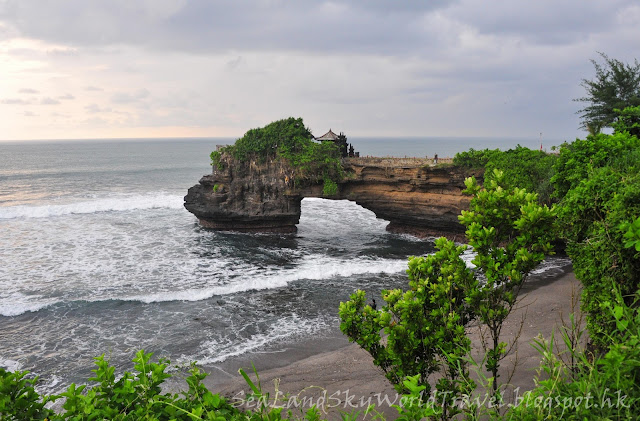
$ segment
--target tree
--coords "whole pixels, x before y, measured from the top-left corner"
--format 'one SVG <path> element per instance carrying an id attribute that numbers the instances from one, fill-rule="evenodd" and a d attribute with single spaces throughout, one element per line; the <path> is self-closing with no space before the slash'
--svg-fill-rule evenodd
<path id="1" fill-rule="evenodd" d="M 501 341 L 501 330 L 504 322 L 515 306 L 519 292 L 529 273 L 548 255 L 554 253 L 550 241 L 554 239 L 553 228 L 555 217 L 555 208 L 539 204 L 538 195 L 517 187 L 507 188 L 504 173 L 495 169 L 482 189 L 473 177 L 464 181 L 467 187 L 465 193 L 474 195 L 468 211 L 463 211 L 459 219 L 467 228 L 466 233 L 468 244 L 473 247 L 476 257 L 471 261 L 476 267 L 476 276 L 484 281 L 466 292 L 466 300 L 484 329 L 488 330 L 490 341 L 486 358 L 486 368 L 492 375 L 492 383 L 494 398 L 499 390 L 498 373 L 500 362 L 506 355 L 510 344 Z"/>
<path id="2" fill-rule="evenodd" d="M 380 310 L 375 310 L 365 302 L 365 292 L 360 290 L 351 296 L 351 300 L 340 304 L 341 331 L 372 355 L 375 364 L 381 368 L 389 380 L 399 392 L 408 392 L 404 381 L 407 376 L 417 376 L 417 383 L 428 394 L 433 391 L 427 379 L 442 367 L 442 377 L 435 388 L 443 399 L 435 399 L 440 403 L 444 403 L 441 415 L 442 419 L 447 419 L 457 411 L 452 405 L 456 396 L 469 393 L 475 388 L 469 377 L 468 365 L 465 360 L 470 350 L 470 342 L 465 333 L 465 326 L 472 316 L 464 296 L 465 291 L 472 289 L 477 281 L 460 256 L 466 248 L 444 238 L 436 240 L 437 252 L 430 256 L 410 258 L 408 272 L 410 289 L 405 292 L 399 289 L 382 291 L 386 305 Z M 387 335 L 385 341 L 379 333 L 383 330 Z"/>
<path id="3" fill-rule="evenodd" d="M 441 369 L 443 376 L 436 386 L 438 392 L 453 399 L 473 389 L 466 363 L 471 344 L 465 334 L 465 327 L 470 320 L 477 319 L 488 329 L 490 340 L 486 368 L 492 375 L 493 396 L 498 394 L 498 367 L 508 348 L 500 339 L 502 324 L 515 305 L 519 291 L 529 272 L 550 253 L 554 210 L 539 204 L 537 195 L 518 188 L 505 188 L 504 174 L 496 169 L 481 188 L 473 177 L 466 180 L 466 193 L 474 195 L 470 204 L 470 210 L 462 213 L 460 220 L 467 228 L 467 241 L 477 255 L 472 261 L 476 270 L 470 270 L 460 256 L 467 246 L 458 246 L 443 238 L 436 240 L 437 253 L 429 256 L 409 259 L 409 289 L 404 294 L 401 290 L 383 291 L 383 298 L 387 304 L 379 311 L 365 304 L 365 291 L 359 291 L 352 295 L 350 301 L 340 304 L 341 331 L 373 356 L 375 364 L 380 367 L 398 390 L 403 390 L 403 380 L 408 376 L 419 375 L 419 383 L 428 393 L 431 389 L 427 379 L 431 374 Z M 452 415 L 445 398 L 442 415 Z M 381 329 L 387 336 L 383 340 Z"/>
<path id="4" fill-rule="evenodd" d="M 589 104 L 584 108 L 578 111 L 582 119 L 581 127 L 597 133 L 601 127 L 612 127 L 618 120 L 620 111 L 628 107 L 635 107 L 640 105 L 640 64 L 637 59 L 631 64 L 626 64 L 618 60 L 609 58 L 605 53 L 599 53 L 604 60 L 604 65 L 592 60 L 596 73 L 594 80 L 583 79 L 581 85 L 586 89 L 586 96 L 574 100 Z"/>

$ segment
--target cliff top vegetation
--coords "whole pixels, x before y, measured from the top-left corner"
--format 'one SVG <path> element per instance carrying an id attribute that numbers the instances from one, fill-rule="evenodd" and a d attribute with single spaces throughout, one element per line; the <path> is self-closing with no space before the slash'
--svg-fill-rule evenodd
<path id="1" fill-rule="evenodd" d="M 242 162 L 254 161 L 260 163 L 264 163 L 269 160 L 283 159 L 293 170 L 293 181 L 296 186 L 308 184 L 324 183 L 323 193 L 328 197 L 337 193 L 337 183 L 343 178 L 343 173 L 340 158 L 341 154 L 338 145 L 330 141 L 319 142 L 315 141 L 311 131 L 305 126 L 302 118 L 290 118 L 275 121 L 261 128 L 252 129 L 248 131 L 232 145 L 226 146 L 217 151 L 212 152 L 210 156 L 212 165 L 218 169 L 224 169 L 226 161 L 230 158 Z"/>

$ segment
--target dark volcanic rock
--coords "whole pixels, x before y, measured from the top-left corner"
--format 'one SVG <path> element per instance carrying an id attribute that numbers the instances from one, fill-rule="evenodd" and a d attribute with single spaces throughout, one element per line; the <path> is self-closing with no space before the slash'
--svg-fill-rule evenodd
<path id="1" fill-rule="evenodd" d="M 300 216 L 300 204 L 302 197 L 296 194 L 292 194 L 287 176 L 288 168 L 281 162 L 270 161 L 259 165 L 253 162 L 226 161 L 225 169 L 215 171 L 211 174 L 203 176 L 198 184 L 190 188 L 185 198 L 185 208 L 196 216 L 203 227 L 220 230 L 255 232 L 295 232 Z"/>
<path id="2" fill-rule="evenodd" d="M 465 177 L 472 175 L 469 171 L 453 167 L 430 167 L 422 162 L 403 159 L 356 158 L 344 160 L 343 167 L 347 176 L 339 185 L 339 192 L 329 199 L 345 199 L 353 201 L 374 212 L 376 216 L 390 221 L 387 230 L 423 236 L 442 235 L 455 237 L 464 231 L 457 218 L 461 210 L 468 207 L 469 197 L 462 195 Z M 271 161 L 261 164 L 253 162 L 245 163 L 227 159 L 224 168 L 202 178 L 197 186 L 190 188 L 185 200 L 185 207 L 197 216 L 203 227 L 222 230 L 265 232 L 295 232 L 300 216 L 300 204 L 303 197 L 322 197 L 322 185 L 314 185 L 302 188 L 293 188 L 291 168 L 281 161 Z"/>

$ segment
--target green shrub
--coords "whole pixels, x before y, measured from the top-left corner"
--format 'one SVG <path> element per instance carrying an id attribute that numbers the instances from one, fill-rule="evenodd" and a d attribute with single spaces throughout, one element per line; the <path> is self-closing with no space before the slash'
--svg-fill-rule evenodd
<path id="1" fill-rule="evenodd" d="M 453 160 L 454 164 L 463 168 L 476 169 L 485 168 L 485 174 L 492 174 L 496 169 L 504 172 L 504 185 L 509 188 L 519 187 L 538 194 L 540 203 L 551 204 L 552 200 L 553 186 L 550 182 L 554 172 L 554 166 L 557 156 L 553 154 L 548 154 L 542 151 L 534 150 L 518 145 L 515 149 L 504 151 L 496 149 L 492 150 L 488 149 L 478 150 L 471 149 L 465 152 L 457 153 Z"/>
<path id="2" fill-rule="evenodd" d="M 338 187 L 336 183 L 334 181 L 329 178 L 325 178 L 324 180 L 323 191 L 323 196 L 324 196 L 328 197 L 336 195 L 338 192 Z"/>
<path id="3" fill-rule="evenodd" d="M 476 150 L 472 148 L 467 151 L 456 153 L 453 159 L 453 164 L 460 167 L 473 169 L 477 169 L 484 168 L 490 160 L 492 155 L 501 152 L 497 149 L 493 150 L 488 149 L 480 150 Z"/>
<path id="4" fill-rule="evenodd" d="M 620 157 L 606 156 L 605 149 L 598 148 L 596 143 L 620 145 L 620 135 L 612 135 L 616 140 L 606 139 L 601 135 L 589 142 L 579 142 L 570 149 L 571 154 L 585 161 L 590 158 L 588 154 L 594 152 L 589 164 L 576 170 L 585 174 L 583 179 L 575 179 L 571 173 L 566 177 L 572 184 L 562 201 L 559 211 L 559 220 L 563 236 L 567 241 L 567 253 L 571 257 L 576 275 L 583 285 L 582 300 L 582 310 L 586 313 L 589 332 L 594 344 L 604 349 L 616 341 L 610 334 L 615 323 L 610 314 L 602 311 L 603 302 L 612 302 L 614 292 L 611 285 L 621 289 L 623 296 L 633 294 L 640 286 L 640 257 L 634 247 L 626 247 L 632 239 L 634 222 L 640 214 L 640 150 L 630 151 Z M 607 166 L 596 167 L 597 161 Z M 564 160 L 570 155 L 565 152 Z"/>
<path id="5" fill-rule="evenodd" d="M 559 155 L 554 167 L 555 173 L 551 180 L 555 189 L 555 197 L 562 199 L 569 190 L 588 178 L 589 174 L 595 169 L 608 166 L 614 158 L 618 160 L 618 164 L 640 150 L 640 140 L 636 137 L 624 132 L 611 135 L 601 134 L 589 136 L 585 139 L 577 139 L 571 143 L 565 143 L 561 146 Z"/>
<path id="6" fill-rule="evenodd" d="M 43 420 L 51 417 L 54 413 L 52 410 L 45 408 L 46 403 L 55 400 L 55 397 L 41 399 L 40 395 L 35 391 L 34 387 L 38 381 L 38 377 L 31 379 L 27 378 L 28 371 L 9 372 L 0 366 L 0 419 L 5 420 Z"/>
<path id="7" fill-rule="evenodd" d="M 216 169 L 221 170 L 225 168 L 221 161 L 221 153 L 218 151 L 214 151 L 210 153 L 211 164 L 214 169 Z"/>
<path id="8" fill-rule="evenodd" d="M 374 364 L 380 367 L 399 391 L 406 391 L 404 381 L 407 376 L 417 376 L 418 385 L 428 393 L 432 390 L 427 378 L 441 368 L 444 375 L 435 385 L 440 396 L 446 396 L 440 402 L 440 416 L 444 419 L 458 412 L 454 400 L 473 391 L 475 384 L 469 379 L 468 361 L 470 342 L 465 333 L 465 326 L 472 319 L 478 319 L 488 331 L 490 342 L 485 367 L 493 375 L 490 380 L 494 396 L 499 392 L 498 368 L 507 348 L 500 336 L 502 324 L 515 305 L 518 293 L 526 277 L 552 250 L 550 244 L 554 211 L 546 206 L 539 205 L 537 195 L 518 188 L 511 189 L 504 187 L 504 174 L 496 170 L 481 189 L 474 178 L 466 179 L 467 192 L 473 195 L 469 211 L 463 211 L 459 221 L 467 227 L 467 239 L 476 254 L 472 262 L 477 268 L 472 272 L 460 256 L 468 246 L 458 246 L 442 237 L 436 241 L 436 253 L 425 257 L 411 258 L 409 262 L 409 291 L 398 290 L 383 291 L 383 298 L 386 303 L 381 310 L 375 310 L 365 302 L 365 291 L 357 291 L 349 301 L 340 304 L 341 331 L 373 356 Z M 386 334 L 384 340 L 381 331 Z"/>

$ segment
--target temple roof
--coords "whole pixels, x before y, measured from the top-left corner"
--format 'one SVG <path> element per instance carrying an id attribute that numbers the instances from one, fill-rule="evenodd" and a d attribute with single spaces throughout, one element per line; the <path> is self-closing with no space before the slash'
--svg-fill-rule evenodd
<path id="1" fill-rule="evenodd" d="M 328 140 L 333 141 L 338 140 L 339 137 L 330 129 L 327 133 L 322 136 L 314 138 L 316 139 L 314 140 L 324 141 Z"/>

